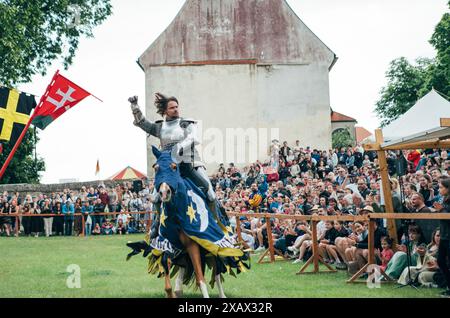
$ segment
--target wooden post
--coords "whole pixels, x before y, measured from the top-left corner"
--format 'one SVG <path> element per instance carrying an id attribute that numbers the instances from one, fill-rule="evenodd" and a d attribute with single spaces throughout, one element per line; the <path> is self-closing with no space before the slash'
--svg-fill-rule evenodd
<path id="1" fill-rule="evenodd" d="M 83 213 L 81 213 L 82 223 L 82 235 L 83 237 L 86 236 L 85 229 L 85 221 Z"/>
<path id="2" fill-rule="evenodd" d="M 313 217 L 311 221 L 312 233 L 312 255 L 296 274 L 312 274 L 320 272 L 319 262 L 329 269 L 328 270 L 324 270 L 321 272 L 326 272 L 333 273 L 338 271 L 332 267 L 327 263 L 323 261 L 319 254 L 318 247 L 317 226 L 319 219 Z M 311 272 L 305 272 L 306 268 L 313 262 L 314 267 Z"/>
<path id="3" fill-rule="evenodd" d="M 19 232 L 19 226 L 20 228 L 19 221 L 19 215 L 16 215 L 15 222 L 15 233 L 18 238 Z"/>
<path id="4" fill-rule="evenodd" d="M 375 264 L 375 249 L 374 242 L 375 222 L 377 222 L 373 219 L 370 219 L 369 223 L 368 234 L 368 253 L 369 251 L 368 258 L 368 263 L 371 264 Z"/>
<path id="5" fill-rule="evenodd" d="M 380 173 L 382 184 L 382 188 L 384 197 L 386 213 L 401 212 L 399 211 L 394 211 L 393 205 L 391 188 L 389 179 L 388 168 L 385 150 L 382 149 L 377 151 L 378 158 L 380 169 Z M 397 243 L 397 233 L 395 221 L 391 219 L 387 219 L 387 228 L 390 236 L 394 242 L 394 247 Z M 383 135 L 381 129 L 375 129 L 375 135 L 377 144 L 381 145 L 384 141 Z"/>
<path id="6" fill-rule="evenodd" d="M 312 220 L 312 250 L 313 256 L 314 272 L 318 272 L 319 270 L 319 255 L 318 250 L 317 231 L 317 225 L 318 221 L 314 220 Z"/>
<path id="7" fill-rule="evenodd" d="M 369 222 L 368 235 L 368 262 L 356 273 L 346 282 L 349 283 L 358 283 L 362 282 L 357 280 L 362 274 L 366 273 L 370 265 L 376 264 L 375 255 L 375 236 L 374 238 L 375 230 L 375 219 L 370 218 Z M 380 267 L 379 269 L 381 274 L 386 278 L 386 282 L 392 282 L 392 280 Z M 366 282 L 365 280 L 364 283 Z"/>
<path id="8" fill-rule="evenodd" d="M 241 231 L 241 227 L 240 218 L 237 214 L 235 217 L 236 223 L 236 231 L 238 239 L 238 241 L 242 241 Z"/>
<path id="9" fill-rule="evenodd" d="M 263 253 L 258 261 L 259 264 L 265 263 L 264 259 L 269 253 L 270 259 L 269 263 L 275 262 L 275 253 L 273 243 L 272 231 L 272 227 L 270 221 L 270 217 L 265 216 L 267 217 L 264 217 L 266 221 L 266 226 L 267 236 L 269 248 Z"/>
<path id="10" fill-rule="evenodd" d="M 275 262 L 275 257 L 273 241 L 272 230 L 271 221 L 269 217 L 266 217 L 266 226 L 268 242 L 270 254 L 270 262 Z"/>

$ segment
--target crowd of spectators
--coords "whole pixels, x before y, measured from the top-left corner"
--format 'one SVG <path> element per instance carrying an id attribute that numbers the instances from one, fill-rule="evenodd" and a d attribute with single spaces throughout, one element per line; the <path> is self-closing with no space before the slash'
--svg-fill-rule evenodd
<path id="1" fill-rule="evenodd" d="M 142 185 L 137 188 L 128 181 L 110 188 L 101 183 L 98 187 L 82 187 L 79 191 L 65 189 L 60 193 L 43 194 L 22 196 L 18 193 L 12 193 L 4 192 L 0 199 L 0 232 L 7 236 L 22 234 L 26 236 L 35 236 L 44 235 L 48 237 L 53 235 L 78 236 L 83 233 L 83 222 L 85 235 L 102 235 L 123 234 L 145 232 L 147 226 L 148 214 L 133 214 L 128 212 L 150 212 L 153 208 L 150 195 L 153 190 L 151 182 L 146 184 L 142 180 Z M 17 219 L 16 214 L 21 214 Z"/>
<path id="2" fill-rule="evenodd" d="M 292 215 L 362 215 L 373 212 L 384 212 L 384 206 L 379 167 L 376 152 L 365 152 L 361 145 L 326 151 L 300 147 L 298 140 L 292 148 L 285 142 L 280 149 L 278 171 L 274 172 L 267 169 L 271 166 L 270 159 L 263 163 L 257 162 L 240 170 L 232 164 L 227 167 L 220 165 L 218 171 L 211 179 L 217 194 L 227 212 L 261 212 Z M 387 160 L 395 212 L 439 212 L 442 208 L 443 197 L 439 191 L 439 182 L 449 177 L 450 161 L 446 150 L 436 149 L 427 149 L 422 151 L 416 150 L 398 152 L 387 151 Z M 417 275 L 413 275 L 415 284 L 434 286 L 445 285 L 444 280 L 438 269 L 436 252 L 440 237 L 439 221 L 429 220 L 416 220 L 405 227 L 400 220 L 396 222 L 398 245 L 392 250 L 392 239 L 388 234 L 386 220 L 380 219 L 376 223 L 375 241 L 376 262 L 385 269 L 388 276 L 402 283 L 407 283 L 406 269 L 408 262 L 406 255 L 406 244 L 410 247 L 412 264 Z M 351 274 L 356 273 L 368 261 L 368 224 L 359 222 L 321 222 L 317 226 L 317 238 L 319 242 L 319 252 L 324 261 L 341 270 L 347 270 Z M 308 222 L 271 218 L 273 242 L 277 253 L 292 259 L 295 264 L 305 262 L 312 253 L 312 231 Z M 268 248 L 267 226 L 263 217 L 240 216 L 242 238 L 248 247 L 258 252 Z M 232 225 L 236 227 L 236 220 L 231 218 Z"/>
<path id="3" fill-rule="evenodd" d="M 377 154 L 373 151 L 366 152 L 360 144 L 326 151 L 302 147 L 298 141 L 291 148 L 285 141 L 279 151 L 277 170 L 273 172 L 273 158 L 263 162 L 258 161 L 241 169 L 231 163 L 226 168 L 223 163 L 210 178 L 218 199 L 227 212 L 284 214 L 291 215 L 362 215 L 373 212 L 384 212 L 384 205 Z M 15 220 L 14 213 L 24 213 L 18 225 L 23 235 L 81 235 L 81 217 L 73 217 L 74 212 L 82 212 L 84 219 L 86 235 L 105 234 L 122 234 L 146 231 L 146 216 L 131 215 L 127 212 L 152 210 L 151 194 L 154 188 L 150 180 L 141 191 L 133 191 L 131 184 L 118 185 L 113 188 L 100 187 L 73 191 L 68 189 L 61 193 L 54 193 L 35 197 L 4 193 L 1 198 L 0 211 L 1 230 L 6 236 L 14 233 Z M 447 151 L 442 149 L 398 151 L 387 151 L 387 160 L 395 212 L 440 212 L 444 198 L 440 193 L 439 183 L 449 177 L 450 163 Z M 437 253 L 440 239 L 439 221 L 418 220 L 403 227 L 402 221 L 397 222 L 397 239 L 399 243 L 393 251 L 393 238 L 388 236 L 386 220 L 380 219 L 376 223 L 375 244 L 377 262 L 390 278 L 406 283 L 410 276 L 405 274 L 407 268 L 406 250 L 407 244 L 411 248 L 414 283 L 429 286 L 445 286 L 443 277 L 439 270 Z M 341 270 L 348 270 L 350 274 L 355 273 L 368 261 L 368 224 L 363 222 L 320 221 L 317 226 L 317 238 L 319 242 L 319 252 L 323 260 Z M 312 230 L 308 222 L 271 218 L 273 242 L 277 253 L 289 258 L 295 263 L 305 262 L 311 254 Z M 241 236 L 248 248 L 260 252 L 268 247 L 267 225 L 264 217 L 240 216 Z M 62 216 L 50 217 L 27 217 L 26 214 L 40 214 L 54 213 Z M 121 212 L 116 216 L 101 216 L 99 212 Z M 230 217 L 231 227 L 236 227 L 236 217 Z"/>

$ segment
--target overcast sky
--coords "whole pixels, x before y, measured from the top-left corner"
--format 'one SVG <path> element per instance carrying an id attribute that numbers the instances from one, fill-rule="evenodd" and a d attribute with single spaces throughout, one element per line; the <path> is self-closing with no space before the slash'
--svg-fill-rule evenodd
<path id="1" fill-rule="evenodd" d="M 113 15 L 94 31 L 94 39 L 82 39 L 73 64 L 67 71 L 57 62 L 48 69 L 47 77 L 35 76 L 31 84 L 21 85 L 17 89 L 38 95 L 42 94 L 56 69 L 73 81 L 102 99 L 102 103 L 90 97 L 65 114 L 40 133 L 41 140 L 37 147 L 38 154 L 46 161 L 46 170 L 43 174 L 42 183 L 57 183 L 61 179 L 73 178 L 83 181 L 107 178 L 128 165 L 146 173 L 146 137 L 143 131 L 133 126 L 127 98 L 135 94 L 140 96 L 140 105 L 145 105 L 144 73 L 136 63 L 138 57 L 170 23 L 183 5 L 184 0 L 113 0 Z M 357 119 L 359 124 L 372 131 L 380 124 L 373 111 L 381 87 L 386 83 L 384 76 L 390 61 L 398 57 L 405 56 L 411 61 L 420 56 L 432 58 L 435 54 L 434 49 L 428 42 L 436 25 L 447 9 L 447 0 L 288 0 L 289 4 L 308 27 L 329 47 L 335 52 L 339 59 L 330 73 L 331 108 Z M 96 159 L 100 160 L 100 177 L 95 176 Z"/>

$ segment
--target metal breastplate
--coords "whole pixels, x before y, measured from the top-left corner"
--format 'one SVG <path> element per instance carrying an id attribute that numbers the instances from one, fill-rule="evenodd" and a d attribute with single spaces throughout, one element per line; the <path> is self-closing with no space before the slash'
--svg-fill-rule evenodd
<path id="1" fill-rule="evenodd" d="M 161 146 L 163 150 L 168 150 L 172 148 L 176 144 L 185 139 L 185 131 L 180 125 L 181 118 L 179 118 L 171 121 L 163 121 L 161 127 L 160 138 Z"/>

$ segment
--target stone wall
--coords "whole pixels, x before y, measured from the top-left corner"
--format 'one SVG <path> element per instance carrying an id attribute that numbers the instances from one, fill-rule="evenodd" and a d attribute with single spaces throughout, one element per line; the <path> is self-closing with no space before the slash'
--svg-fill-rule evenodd
<path id="1" fill-rule="evenodd" d="M 122 184 L 124 182 L 132 182 L 131 178 L 130 180 L 116 181 L 109 180 L 97 181 L 78 182 L 72 183 L 50 184 L 6 184 L 0 185 L 0 192 L 8 191 L 9 193 L 18 192 L 21 194 L 28 194 L 35 195 L 40 193 L 49 194 L 53 192 L 61 192 L 65 189 L 75 190 L 76 191 L 80 190 L 83 185 L 87 188 L 94 187 L 94 188 L 103 183 L 106 187 L 113 187 L 118 184 Z"/>

